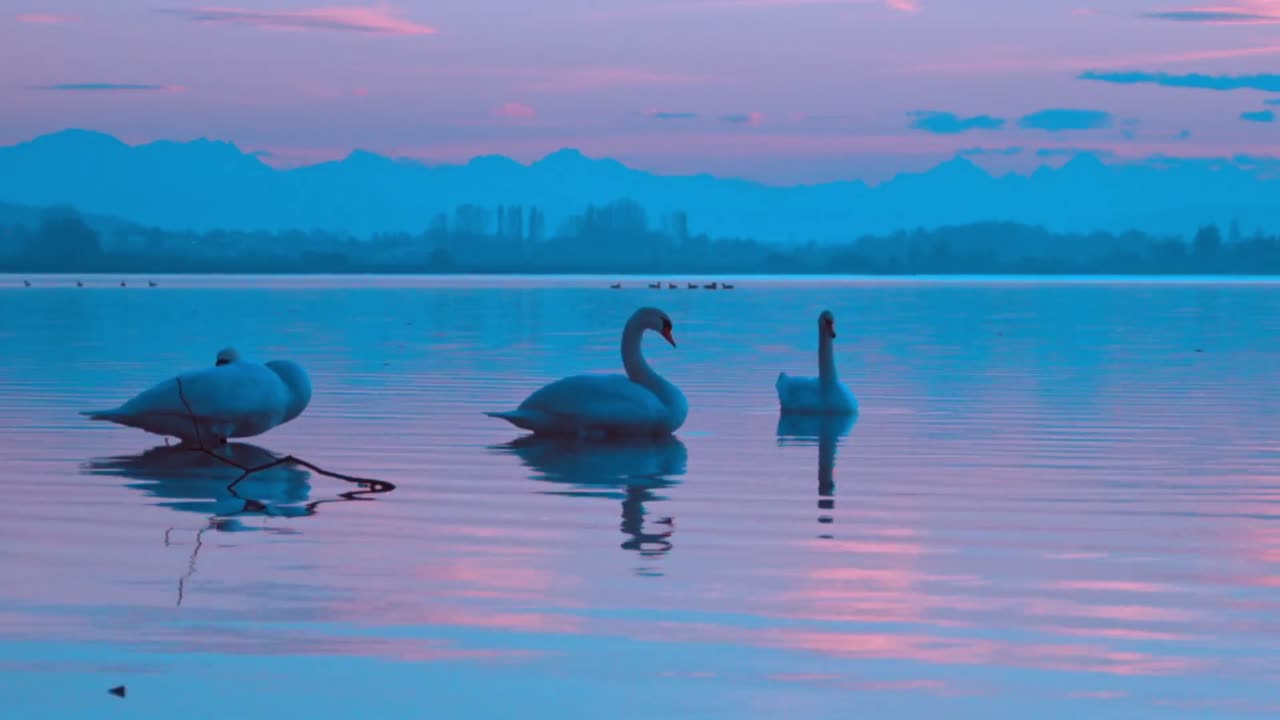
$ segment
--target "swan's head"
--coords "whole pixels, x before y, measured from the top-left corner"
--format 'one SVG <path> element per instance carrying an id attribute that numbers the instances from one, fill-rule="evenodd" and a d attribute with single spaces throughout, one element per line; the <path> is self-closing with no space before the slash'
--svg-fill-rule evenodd
<path id="1" fill-rule="evenodd" d="M 819 327 L 820 337 L 826 337 L 834 339 L 836 336 L 834 314 L 829 310 L 825 310 L 820 314 L 818 323 Z"/>
<path id="2" fill-rule="evenodd" d="M 240 355 L 235 348 L 229 347 L 219 351 L 216 357 L 215 366 L 222 366 L 240 361 Z"/>
<path id="3" fill-rule="evenodd" d="M 291 393 L 283 422 L 287 422 L 297 417 L 308 405 L 312 395 L 312 387 L 307 373 L 302 367 L 290 361 L 277 360 L 266 362 L 265 366 L 277 374 Z"/>
<path id="4" fill-rule="evenodd" d="M 634 313 L 629 323 L 645 330 L 652 330 L 659 333 L 673 348 L 677 346 L 672 334 L 673 324 L 669 316 L 664 312 L 656 308 L 644 307 Z"/>

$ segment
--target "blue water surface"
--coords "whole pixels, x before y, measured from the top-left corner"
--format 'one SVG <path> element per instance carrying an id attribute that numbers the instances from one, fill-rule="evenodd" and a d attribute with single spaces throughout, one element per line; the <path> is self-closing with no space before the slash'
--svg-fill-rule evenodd
<path id="1" fill-rule="evenodd" d="M 557 277 L 225 277 L 79 278 L 0 278 L 0 706 L 0 718 L 450 717 L 961 718 L 1238 718 L 1280 716 L 1280 332 L 1280 284 L 1254 279 L 739 278 L 733 291 L 718 290 L 648 289 L 649 278 Z M 206 366 L 229 344 L 251 359 L 295 359 L 311 371 L 315 399 L 300 419 L 255 439 L 243 453 L 291 453 L 329 469 L 394 482 L 396 490 L 375 494 L 298 467 L 275 467 L 228 488 L 239 472 L 198 455 L 154 449 L 160 438 L 79 417 L 78 410 L 111 406 L 178 371 Z M 675 440 L 615 448 L 512 442 L 522 433 L 482 412 L 510 408 L 543 382 L 578 372 L 618 372 L 621 324 L 636 307 L 655 304 L 674 318 L 677 350 L 653 336 L 644 344 L 651 364 L 686 392 L 692 412 Z M 816 374 L 817 314 L 827 307 L 837 315 L 837 365 L 863 408 L 855 423 L 779 420 L 773 386 L 777 373 Z"/>

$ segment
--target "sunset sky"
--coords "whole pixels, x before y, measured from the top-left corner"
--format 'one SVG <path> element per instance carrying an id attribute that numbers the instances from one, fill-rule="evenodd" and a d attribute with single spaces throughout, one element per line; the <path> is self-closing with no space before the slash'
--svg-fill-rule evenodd
<path id="1" fill-rule="evenodd" d="M 1029 167 L 1086 147 L 1120 157 L 1273 155 L 1280 146 L 1280 0 L 1109 0 L 569 0 L 408 0 L 379 4 L 325 4 L 324 0 L 271 0 L 205 5 L 163 0 L 9 0 L 0 11 L 0 143 L 10 144 L 71 126 L 106 131 L 132 143 L 205 137 L 227 140 L 283 166 L 342 157 L 355 148 L 443 163 L 499 152 L 527 162 L 566 145 L 660 172 L 709 172 L 781 183 L 876 177 L 929 166 L 961 150 L 984 164 Z"/>

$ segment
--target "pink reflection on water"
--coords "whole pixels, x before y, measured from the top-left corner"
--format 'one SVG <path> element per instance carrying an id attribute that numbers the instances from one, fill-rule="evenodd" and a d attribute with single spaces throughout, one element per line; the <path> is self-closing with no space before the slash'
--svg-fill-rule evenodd
<path id="1" fill-rule="evenodd" d="M 1096 645 L 1022 644 L 982 639 L 900 634 L 845 633 L 785 630 L 763 632 L 753 639 L 768 646 L 807 650 L 833 656 L 869 659 L 893 659 L 945 665 L 990 665 L 1065 671 L 1083 671 L 1125 676 L 1134 675 L 1166 675 L 1177 674 L 1204 667 L 1207 662 L 1169 656 L 1157 656 L 1146 653 L 1119 651 Z"/>
<path id="2" fill-rule="evenodd" d="M 465 597 L 482 597 L 545 602 L 553 588 L 568 590 L 572 584 L 553 570 L 512 563 L 512 559 L 499 556 L 470 556 L 459 559 L 430 565 L 421 566 L 415 570 L 415 574 L 436 584 L 448 586 L 447 594 Z"/>
<path id="3" fill-rule="evenodd" d="M 1080 699 L 1112 700 L 1129 697 L 1127 693 L 1119 691 L 1099 690 L 1095 691 L 1080 691 L 1067 694 L 1069 698 Z"/>
<path id="4" fill-rule="evenodd" d="M 954 683 L 936 679 L 866 680 L 858 680 L 835 674 L 809 673 L 775 673 L 768 676 L 770 680 L 778 682 L 803 684 L 826 688 L 832 688 L 852 692 L 922 692 L 930 695 L 946 697 L 970 696 L 984 694 L 976 688 L 962 688 Z"/>
<path id="5" fill-rule="evenodd" d="M 1063 580 L 1049 583 L 1048 587 L 1052 589 L 1139 593 L 1161 593 L 1173 591 L 1173 587 L 1160 583 L 1123 580 Z"/>
<path id="6" fill-rule="evenodd" d="M 1044 615 L 1058 617 L 1072 617 L 1116 620 L 1130 622 L 1167 623 L 1184 623 L 1203 618 L 1203 613 L 1187 610 L 1138 605 L 1107 605 L 1089 604 L 1060 598 L 1058 599 L 1037 599 L 1028 601 L 1024 607 L 1024 612 L 1029 615 Z"/>
<path id="7" fill-rule="evenodd" d="M 1036 626 L 1036 629 L 1041 632 L 1062 635 L 1085 637 L 1099 637 L 1126 640 L 1142 641 L 1157 640 L 1165 641 L 1186 640 L 1192 639 L 1198 636 L 1188 633 L 1180 633 L 1129 628 L 1107 627 L 1079 627 L 1051 625 Z"/>

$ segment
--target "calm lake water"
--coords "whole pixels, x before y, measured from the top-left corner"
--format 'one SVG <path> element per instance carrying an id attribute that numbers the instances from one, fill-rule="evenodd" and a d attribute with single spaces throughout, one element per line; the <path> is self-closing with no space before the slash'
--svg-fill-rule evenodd
<path id="1" fill-rule="evenodd" d="M 849 280 L 743 278 L 732 292 L 606 287 L 614 278 L 158 278 L 159 287 L 116 279 L 0 279 L 0 576 L 0 716 L 7 718 L 510 718 L 1276 717 L 1280 707 L 1280 283 L 1199 281 Z M 352 495 L 353 486 L 300 469 L 279 467 L 226 489 L 237 472 L 195 455 L 151 452 L 160 438 L 79 417 L 76 411 L 113 405 L 178 371 L 208 366 L 227 344 L 253 359 L 291 358 L 309 368 L 316 395 L 300 419 L 253 440 L 261 448 L 398 485 L 391 493 Z M 623 448 L 509 445 L 521 432 L 481 412 L 512 407 L 543 382 L 582 371 L 618 372 L 620 326 L 637 306 L 658 305 L 674 318 L 678 350 L 651 335 L 644 345 L 652 365 L 686 392 L 692 411 L 677 440 Z M 816 373 L 816 314 L 828 306 L 837 316 L 837 364 L 863 409 L 852 428 L 779 423 L 773 384 L 778 372 Z M 126 700 L 106 693 L 124 683 Z"/>

